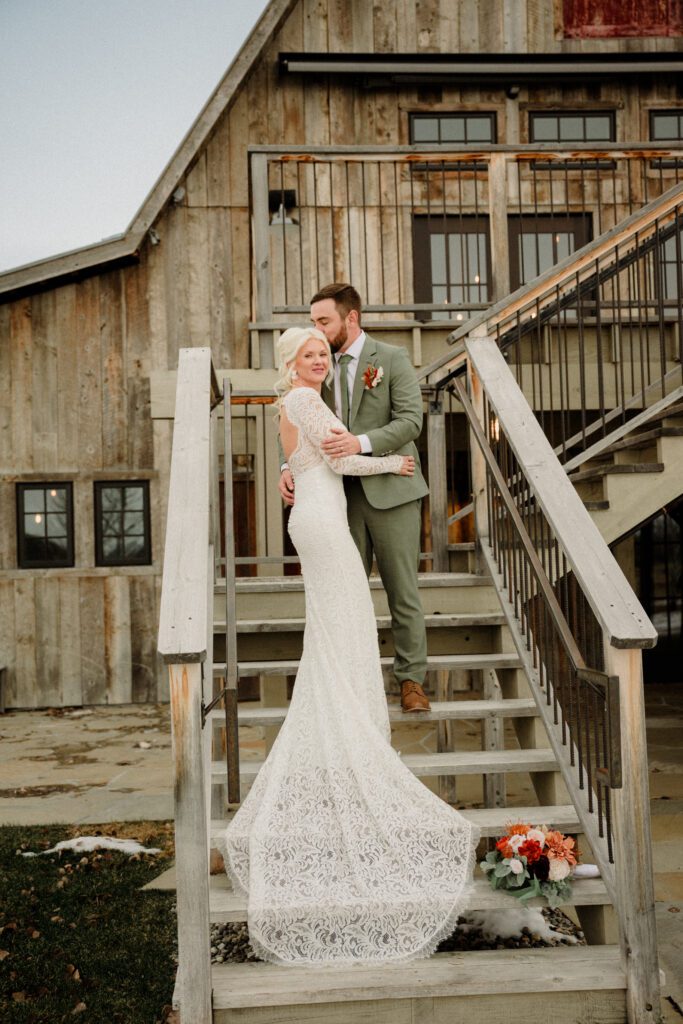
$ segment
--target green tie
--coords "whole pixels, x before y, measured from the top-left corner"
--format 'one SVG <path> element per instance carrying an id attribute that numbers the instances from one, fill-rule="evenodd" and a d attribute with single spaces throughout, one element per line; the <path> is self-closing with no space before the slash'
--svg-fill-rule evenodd
<path id="1" fill-rule="evenodd" d="M 342 420 L 347 427 L 349 426 L 349 400 L 348 377 L 347 372 L 348 368 L 348 364 L 354 357 L 348 354 L 343 354 L 340 358 L 340 383 L 342 410 Z"/>

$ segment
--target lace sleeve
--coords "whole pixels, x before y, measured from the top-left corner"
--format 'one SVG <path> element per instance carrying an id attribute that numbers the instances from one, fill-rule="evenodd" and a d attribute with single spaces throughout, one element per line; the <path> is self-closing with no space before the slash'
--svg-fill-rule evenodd
<path id="1" fill-rule="evenodd" d="M 284 402 L 286 412 L 290 421 L 318 451 L 321 456 L 334 472 L 339 475 L 366 476 L 388 473 L 399 474 L 402 466 L 402 455 L 390 455 L 379 457 L 353 455 L 336 458 L 329 457 L 321 448 L 321 443 L 329 434 L 332 427 L 343 427 L 341 421 L 336 417 L 312 388 L 300 387 L 292 389 L 286 396 Z"/>

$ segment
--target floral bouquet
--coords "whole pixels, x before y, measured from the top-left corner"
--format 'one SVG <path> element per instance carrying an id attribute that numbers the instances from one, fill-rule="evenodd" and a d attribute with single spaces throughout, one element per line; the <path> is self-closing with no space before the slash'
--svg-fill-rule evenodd
<path id="1" fill-rule="evenodd" d="M 544 826 L 534 827 L 528 824 L 518 823 L 509 826 L 506 834 L 496 844 L 496 849 L 488 853 L 480 865 L 494 889 L 505 889 L 522 901 L 537 897 L 545 897 L 550 907 L 554 908 L 571 901 L 571 871 L 577 863 L 578 853 L 574 839 Z"/>

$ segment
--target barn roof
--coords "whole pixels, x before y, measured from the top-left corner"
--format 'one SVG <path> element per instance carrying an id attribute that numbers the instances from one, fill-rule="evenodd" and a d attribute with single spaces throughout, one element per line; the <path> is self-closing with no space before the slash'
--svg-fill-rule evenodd
<path id="1" fill-rule="evenodd" d="M 0 273 L 0 295 L 24 291 L 61 279 L 72 279 L 91 269 L 106 265 L 120 265 L 134 261 L 146 235 L 196 156 L 211 134 L 217 122 L 247 77 L 262 51 L 269 43 L 298 0 L 271 0 L 224 76 L 183 139 L 140 208 L 124 232 L 93 244 Z"/>

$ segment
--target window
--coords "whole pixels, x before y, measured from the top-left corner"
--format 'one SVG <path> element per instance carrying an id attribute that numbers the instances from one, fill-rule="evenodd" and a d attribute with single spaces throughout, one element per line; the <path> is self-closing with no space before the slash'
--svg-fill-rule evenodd
<path id="1" fill-rule="evenodd" d="M 577 111 L 547 112 L 529 112 L 529 142 L 594 142 L 615 141 L 615 119 L 613 111 Z"/>
<path id="2" fill-rule="evenodd" d="M 415 216 L 414 221 L 414 267 L 415 297 L 417 302 L 460 305 L 466 307 L 485 305 L 489 300 L 489 284 L 491 277 L 488 232 L 488 219 L 484 217 L 443 215 L 439 216 Z M 431 314 L 436 319 L 453 319 L 453 314 L 445 310 Z"/>
<path id="3" fill-rule="evenodd" d="M 461 144 L 469 144 L 496 143 L 496 113 L 478 113 L 410 114 L 410 143 Z"/>
<path id="4" fill-rule="evenodd" d="M 653 141 L 678 141 L 683 140 L 683 110 L 650 111 L 650 136 Z"/>
<path id="5" fill-rule="evenodd" d="M 679 298 L 679 283 L 683 272 L 681 266 L 681 255 L 683 251 L 683 231 L 671 235 L 662 242 L 659 251 L 659 277 L 658 284 L 661 289 L 662 299 L 674 301 Z"/>
<path id="6" fill-rule="evenodd" d="M 95 487 L 95 518 L 96 564 L 108 566 L 121 565 L 151 564 L 150 514 L 149 505 L 149 481 L 121 482 L 96 482 Z"/>
<path id="7" fill-rule="evenodd" d="M 573 215 L 527 216 L 510 218 L 509 227 L 511 286 L 513 290 L 530 281 L 587 243 L 592 237 L 590 214 Z"/>
<path id="8" fill-rule="evenodd" d="M 20 568 L 68 567 L 74 565 L 72 483 L 21 483 L 17 485 L 17 516 L 18 562 Z"/>

